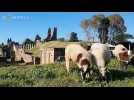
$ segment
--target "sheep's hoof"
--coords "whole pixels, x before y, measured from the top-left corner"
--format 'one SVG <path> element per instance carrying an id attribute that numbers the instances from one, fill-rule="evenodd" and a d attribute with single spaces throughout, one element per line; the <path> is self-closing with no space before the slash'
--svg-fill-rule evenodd
<path id="1" fill-rule="evenodd" d="M 118 70 L 121 71 L 124 69 L 121 67 L 119 67 Z"/>
<path id="2" fill-rule="evenodd" d="M 83 81 L 81 82 L 84 84 L 87 82 Z"/>
<path id="3" fill-rule="evenodd" d="M 82 84 L 87 82 L 86 81 L 85 79 L 81 79 Z"/>
<path id="4" fill-rule="evenodd" d="M 94 73 L 91 69 L 90 74 L 90 75 L 94 75 L 92 74 Z"/>
<path id="5" fill-rule="evenodd" d="M 86 73 L 86 78 L 89 78 L 90 77 L 89 72 L 87 75 Z"/>

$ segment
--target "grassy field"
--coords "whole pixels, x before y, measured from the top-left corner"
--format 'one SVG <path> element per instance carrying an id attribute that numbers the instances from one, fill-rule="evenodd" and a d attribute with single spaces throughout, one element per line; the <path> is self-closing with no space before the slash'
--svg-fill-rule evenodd
<path id="1" fill-rule="evenodd" d="M 64 62 L 60 63 L 51 64 L 45 65 L 38 65 L 17 66 L 1 67 L 0 70 L 0 86 L 3 87 L 134 87 L 134 68 L 133 66 L 129 66 L 128 71 L 123 72 L 123 71 L 118 70 L 119 66 L 114 59 L 113 59 L 109 65 L 109 66 L 111 78 L 109 84 L 105 82 L 100 82 L 95 78 L 98 77 L 94 75 L 94 77 L 89 77 L 93 80 L 88 80 L 87 82 L 83 83 L 78 72 L 78 68 L 74 65 L 71 66 L 75 66 L 75 67 L 70 68 L 71 72 L 70 74 L 67 74 L 66 69 L 64 65 Z"/>

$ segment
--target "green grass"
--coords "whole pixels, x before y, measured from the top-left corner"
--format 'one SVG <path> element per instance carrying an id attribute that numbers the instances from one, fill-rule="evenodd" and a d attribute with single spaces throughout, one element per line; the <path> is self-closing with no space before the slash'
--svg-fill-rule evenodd
<path id="1" fill-rule="evenodd" d="M 70 68 L 70 72 L 69 75 L 66 71 L 65 65 L 63 61 L 63 63 L 59 63 L 44 65 L 33 65 L 21 66 L 17 66 L 1 67 L 0 70 L 0 86 L 3 87 L 134 87 L 134 68 L 133 66 L 129 66 L 128 71 L 122 71 L 118 70 L 119 66 L 119 64 L 114 60 L 112 60 L 109 64 L 108 66 L 109 68 L 111 79 L 109 83 L 109 84 L 105 82 L 100 82 L 95 78 L 97 74 L 93 78 L 89 77 L 93 80 L 88 80 L 87 82 L 83 83 L 81 80 L 79 72 L 77 66 L 73 64 L 70 66 L 75 66 Z"/>

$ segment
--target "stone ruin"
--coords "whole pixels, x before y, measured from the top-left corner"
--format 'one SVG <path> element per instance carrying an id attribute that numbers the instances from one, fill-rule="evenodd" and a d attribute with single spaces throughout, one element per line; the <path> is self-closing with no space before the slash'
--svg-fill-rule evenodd
<path id="1" fill-rule="evenodd" d="M 17 61 L 21 61 L 22 60 L 26 63 L 32 63 L 33 60 L 31 59 L 33 59 L 31 55 L 25 53 L 23 49 L 18 47 L 17 45 L 13 44 L 12 43 L 11 53 L 12 51 L 11 58 L 12 62 L 15 63 Z"/>
<path id="2" fill-rule="evenodd" d="M 25 50 L 30 50 L 35 47 L 35 44 L 33 43 L 29 43 L 25 44 L 22 44 L 22 48 Z"/>

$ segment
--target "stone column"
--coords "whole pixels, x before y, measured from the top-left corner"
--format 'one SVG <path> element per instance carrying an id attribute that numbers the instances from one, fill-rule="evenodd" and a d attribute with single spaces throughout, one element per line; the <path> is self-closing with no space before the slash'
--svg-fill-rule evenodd
<path id="1" fill-rule="evenodd" d="M 28 49 L 28 43 L 27 45 L 27 51 Z"/>
<path id="2" fill-rule="evenodd" d="M 31 50 L 32 48 L 32 43 L 31 45 Z"/>
<path id="3" fill-rule="evenodd" d="M 33 44 L 33 49 L 35 46 L 35 44 Z"/>
<path id="4" fill-rule="evenodd" d="M 28 50 L 30 50 L 30 44 L 28 44 Z"/>
<path id="5" fill-rule="evenodd" d="M 35 61 L 35 57 L 33 55 L 33 64 L 35 65 L 36 64 Z"/>
<path id="6" fill-rule="evenodd" d="M 32 49 L 30 48 L 31 44 L 29 44 L 29 50 Z"/>
<path id="7" fill-rule="evenodd" d="M 27 43 L 26 45 L 26 51 L 27 49 Z"/>
<path id="8" fill-rule="evenodd" d="M 44 62 L 45 58 L 44 60 L 45 55 L 44 54 L 44 50 L 42 48 L 41 53 L 41 59 L 40 57 L 41 61 L 41 64 L 45 64 L 45 60 Z"/>

